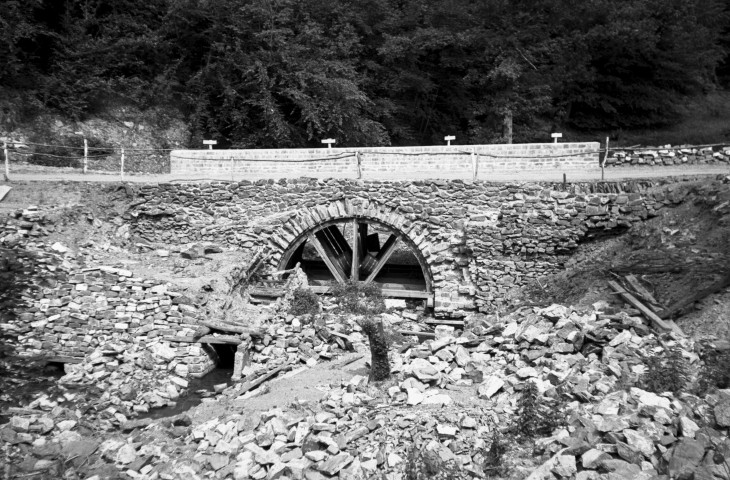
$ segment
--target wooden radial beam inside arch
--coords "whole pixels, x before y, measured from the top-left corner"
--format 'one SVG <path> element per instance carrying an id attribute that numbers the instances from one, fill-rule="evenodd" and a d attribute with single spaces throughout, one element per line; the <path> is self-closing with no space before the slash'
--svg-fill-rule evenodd
<path id="1" fill-rule="evenodd" d="M 423 278 L 423 286 L 415 289 L 412 285 L 389 283 L 383 286 L 383 294 L 387 297 L 428 299 L 430 304 L 433 300 L 432 283 L 428 266 L 417 248 L 411 244 L 406 236 L 392 227 L 377 220 L 355 217 L 326 221 L 305 232 L 292 242 L 281 257 L 281 269 L 290 268 L 293 261 L 302 255 L 306 243 L 311 244 L 332 276 L 335 282 L 344 283 L 351 281 L 374 282 L 400 245 L 406 245 L 418 262 Z M 378 233 L 369 234 L 369 225 L 377 225 L 388 231 L 388 237 L 381 247 Z M 317 293 L 326 293 L 331 287 L 331 283 L 327 285 L 311 285 L 310 288 Z M 347 234 L 342 232 L 349 232 L 350 241 L 346 239 Z"/>

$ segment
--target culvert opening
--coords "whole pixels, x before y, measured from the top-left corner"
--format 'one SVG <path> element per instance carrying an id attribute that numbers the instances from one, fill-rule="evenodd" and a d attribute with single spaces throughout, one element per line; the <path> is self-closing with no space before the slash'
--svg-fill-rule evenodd
<path id="1" fill-rule="evenodd" d="M 224 370 L 233 370 L 234 366 L 236 349 L 236 345 L 226 344 L 213 344 L 212 346 L 216 354 L 217 358 L 215 369 Z"/>
<path id="2" fill-rule="evenodd" d="M 54 376 L 60 377 L 64 375 L 65 371 L 65 363 L 60 361 L 47 361 L 43 369 L 44 373 Z"/>

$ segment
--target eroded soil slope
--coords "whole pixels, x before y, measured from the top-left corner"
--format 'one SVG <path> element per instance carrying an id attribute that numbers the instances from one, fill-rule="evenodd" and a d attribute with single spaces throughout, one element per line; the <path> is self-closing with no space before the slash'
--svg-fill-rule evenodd
<path id="1" fill-rule="evenodd" d="M 675 184 L 662 188 L 674 203 L 664 208 L 659 216 L 636 226 L 620 236 L 584 242 L 566 265 L 566 270 L 550 278 L 543 279 L 527 292 L 531 302 L 548 304 L 554 302 L 579 305 L 589 305 L 600 300 L 613 300 L 614 305 L 623 303 L 617 295 L 613 295 L 607 282 L 632 273 L 653 295 L 669 318 L 676 318 L 687 333 L 702 336 L 730 337 L 730 320 L 728 304 L 730 299 L 730 240 L 730 185 L 725 179 L 710 182 L 696 181 Z"/>

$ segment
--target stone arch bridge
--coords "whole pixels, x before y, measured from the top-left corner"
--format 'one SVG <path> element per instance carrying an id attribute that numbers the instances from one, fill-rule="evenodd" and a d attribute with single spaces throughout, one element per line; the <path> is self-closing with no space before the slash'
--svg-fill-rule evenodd
<path id="1" fill-rule="evenodd" d="M 291 180 L 161 184 L 141 186 L 127 215 L 134 233 L 149 240 L 176 243 L 210 241 L 244 251 L 259 247 L 269 248 L 268 268 L 275 271 L 301 262 L 316 290 L 325 291 L 331 283 L 351 279 L 380 282 L 388 296 L 422 298 L 433 304 L 436 315 L 459 316 L 471 310 L 490 311 L 501 305 L 508 290 L 560 270 L 580 241 L 598 232 L 617 231 L 652 216 L 668 201 L 664 194 L 650 191 L 651 184 L 638 182 L 578 184 L 542 183 L 499 183 L 460 181 L 374 181 L 300 178 Z"/>

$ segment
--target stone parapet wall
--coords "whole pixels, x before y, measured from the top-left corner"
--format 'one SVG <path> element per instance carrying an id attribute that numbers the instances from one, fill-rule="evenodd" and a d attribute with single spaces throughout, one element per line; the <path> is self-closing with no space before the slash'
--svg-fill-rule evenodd
<path id="1" fill-rule="evenodd" d="M 127 214 L 133 233 L 146 240 L 179 243 L 210 241 L 241 249 L 267 247 L 271 250 L 270 267 L 276 269 L 282 253 L 292 242 L 318 222 L 342 218 L 369 217 L 395 227 L 416 247 L 428 264 L 433 281 L 437 314 L 460 315 L 469 310 L 493 311 L 503 304 L 505 294 L 510 288 L 527 285 L 538 277 L 558 271 L 587 232 L 625 228 L 654 215 L 668 202 L 661 194 L 643 194 L 636 184 L 605 184 L 601 188 L 614 193 L 595 193 L 595 184 L 537 184 L 446 181 L 382 182 L 374 181 L 298 179 L 292 180 L 194 184 L 164 184 L 141 187 L 134 207 Z"/>
<path id="2" fill-rule="evenodd" d="M 251 179 L 316 176 L 367 178 L 388 173 L 438 177 L 459 175 L 470 178 L 498 173 L 549 170 L 594 170 L 598 168 L 599 143 L 595 142 L 581 143 L 567 143 L 450 146 L 310 149 L 211 150 L 173 150 L 170 155 L 171 173 L 182 175 L 244 176 Z"/>
<path id="3" fill-rule="evenodd" d="M 730 146 L 715 145 L 717 146 L 698 147 L 686 146 L 646 147 L 630 149 L 622 149 L 610 150 L 609 154 L 605 161 L 606 167 L 630 166 L 671 166 L 678 165 L 723 164 L 730 165 Z"/>

